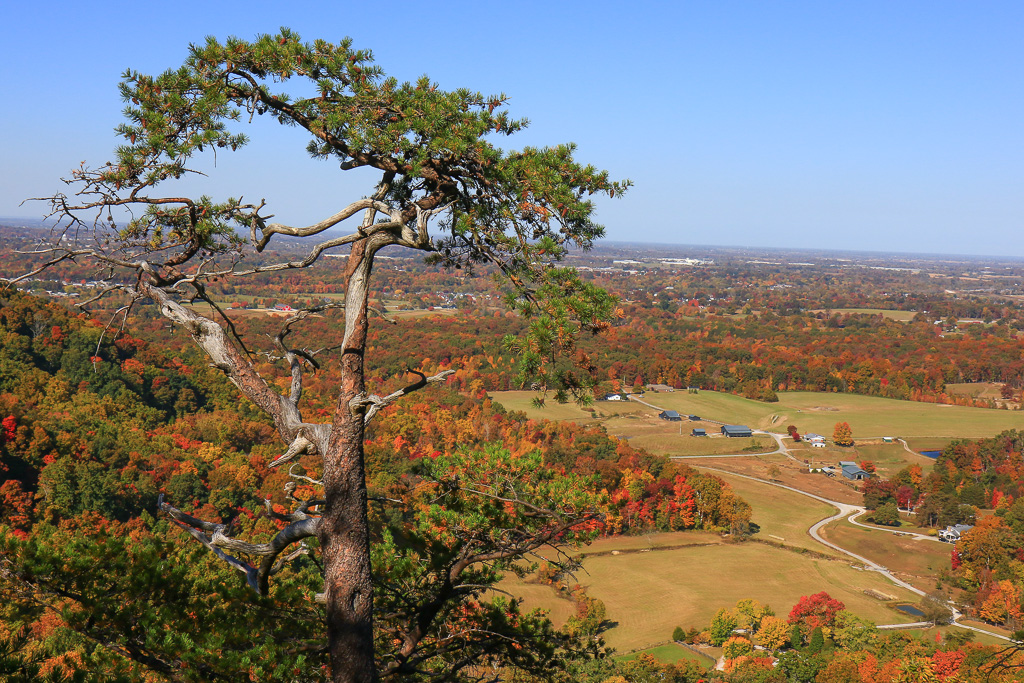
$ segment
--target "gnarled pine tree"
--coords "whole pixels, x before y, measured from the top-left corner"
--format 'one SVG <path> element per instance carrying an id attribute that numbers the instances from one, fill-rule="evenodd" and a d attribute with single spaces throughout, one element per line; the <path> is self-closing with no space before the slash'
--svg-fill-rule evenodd
<path id="1" fill-rule="evenodd" d="M 334 681 L 373 681 L 381 676 L 373 656 L 373 593 L 363 449 L 365 424 L 384 406 L 445 376 L 420 373 L 410 386 L 386 396 L 368 395 L 364 381 L 370 283 L 376 253 L 395 245 L 425 252 L 440 266 L 455 268 L 491 263 L 504 278 L 509 305 L 532 319 L 526 337 L 505 341 L 521 357 L 523 374 L 563 399 L 588 389 L 587 359 L 574 348 L 576 335 L 603 327 L 613 304 L 607 295 L 557 263 L 570 247 L 588 248 L 603 232 L 593 221 L 592 194 L 619 195 L 630 183 L 611 181 L 606 172 L 575 162 L 573 145 L 508 152 L 493 145 L 488 138 L 516 133 L 527 124 L 507 116 L 505 95 L 485 96 L 465 90 L 443 91 L 426 78 L 407 84 L 385 77 L 368 52 L 353 49 L 349 41 L 305 43 L 284 28 L 278 35 L 193 46 L 183 66 L 155 77 L 128 71 L 121 85 L 126 121 L 117 131 L 125 140 L 114 160 L 96 169 L 82 165 L 68 181 L 74 190 L 48 199 L 61 226 L 44 251 L 48 267 L 68 259 L 91 259 L 109 272 L 107 291 L 125 293 L 133 301 L 153 301 L 163 316 L 183 327 L 241 393 L 270 416 L 287 447 L 278 464 L 307 453 L 323 459 L 323 500 L 301 502 L 282 519 L 288 526 L 264 545 L 233 539 L 229 526 L 197 519 L 164 503 L 161 508 L 208 548 L 241 571 L 255 590 L 266 593 L 270 576 L 304 538 L 317 537 L 322 552 L 329 647 Z M 311 312 L 299 311 L 275 339 L 290 374 L 290 390 L 284 396 L 256 372 L 252 357 L 226 317 L 200 315 L 187 302 L 202 299 L 218 310 L 206 290 L 207 282 L 310 267 L 331 249 L 346 248 L 343 339 L 339 339 L 341 378 L 335 409 L 329 423 L 305 422 L 300 406 L 304 371 L 315 362 L 312 352 L 288 344 L 290 325 Z M 306 227 L 271 222 L 265 204 L 175 193 L 175 181 L 194 174 L 189 165 L 199 154 L 241 148 L 247 139 L 232 127 L 262 115 L 305 132 L 312 157 L 337 164 L 341 170 L 374 169 L 379 179 L 366 197 L 339 206 L 334 214 Z M 531 517 L 546 520 L 521 537 L 511 534 L 475 555 L 470 550 L 447 565 L 451 581 L 475 562 L 509 558 L 557 537 L 579 519 L 580 510 L 534 507 Z M 391 673 L 413 672 L 410 656 L 441 607 L 435 604 L 411 613 L 406 652 L 393 662 Z M 311 240 L 305 259 L 272 261 L 264 250 L 276 234 Z M 514 492 L 495 488 L 473 493 L 530 509 Z M 286 81 L 305 94 L 293 98 L 277 89 Z M 345 235 L 325 232 L 355 223 Z M 262 557 L 258 565 L 239 558 Z"/>

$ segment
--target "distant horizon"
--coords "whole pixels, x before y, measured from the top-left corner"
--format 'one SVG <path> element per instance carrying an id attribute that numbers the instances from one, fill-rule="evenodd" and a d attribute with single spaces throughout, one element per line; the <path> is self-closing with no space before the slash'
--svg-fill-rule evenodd
<path id="1" fill-rule="evenodd" d="M 729 245 L 721 244 L 677 243 L 658 241 L 641 241 L 603 238 L 595 243 L 594 248 L 610 247 L 627 248 L 634 247 L 709 250 L 739 250 L 769 252 L 784 252 L 806 254 L 858 255 L 883 259 L 887 257 L 913 257 L 926 260 L 930 257 L 941 259 L 957 258 L 975 261 L 980 260 L 998 260 L 1024 263 L 1024 255 L 973 254 L 949 252 L 912 252 L 908 251 L 796 246 L 764 246 L 735 244 Z M 44 219 L 25 216 L 0 216 L 0 226 L 34 229 L 44 229 L 48 227 Z M 279 239 L 299 240 L 309 238 L 291 238 L 279 235 Z M 332 231 L 325 231 L 325 235 Z"/>

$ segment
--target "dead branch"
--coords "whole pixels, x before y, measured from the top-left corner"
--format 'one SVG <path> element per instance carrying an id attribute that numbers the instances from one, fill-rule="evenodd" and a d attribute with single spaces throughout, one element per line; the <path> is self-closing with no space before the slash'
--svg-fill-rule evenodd
<path id="1" fill-rule="evenodd" d="M 277 557 L 289 546 L 318 533 L 321 518 L 308 516 L 305 512 L 299 513 L 300 518 L 281 530 L 267 543 L 251 543 L 230 537 L 230 525 L 204 521 L 183 512 L 164 502 L 162 494 L 157 501 L 159 510 L 165 512 L 175 524 L 186 531 L 217 556 L 245 575 L 249 586 L 260 595 L 267 595 L 269 591 L 269 576 L 274 573 Z M 258 568 L 229 554 L 225 550 L 263 558 Z"/>
<path id="2" fill-rule="evenodd" d="M 439 383 L 445 381 L 449 375 L 453 374 L 456 370 L 448 369 L 427 378 L 424 373 L 414 370 L 406 370 L 411 374 L 419 375 L 420 379 L 384 397 L 373 394 L 369 395 L 361 394 L 353 398 L 349 405 L 354 414 L 364 411 L 364 423 L 368 423 L 381 409 L 401 398 L 432 383 Z"/>

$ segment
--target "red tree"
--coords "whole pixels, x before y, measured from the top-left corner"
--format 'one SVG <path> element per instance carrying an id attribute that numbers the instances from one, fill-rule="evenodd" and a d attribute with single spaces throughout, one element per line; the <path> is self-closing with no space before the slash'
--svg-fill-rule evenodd
<path id="1" fill-rule="evenodd" d="M 802 623 L 811 628 L 832 626 L 839 611 L 845 609 L 844 603 L 831 597 L 827 592 L 823 591 L 811 596 L 802 596 L 799 602 L 794 607 L 789 615 L 788 622 L 792 624 Z"/>

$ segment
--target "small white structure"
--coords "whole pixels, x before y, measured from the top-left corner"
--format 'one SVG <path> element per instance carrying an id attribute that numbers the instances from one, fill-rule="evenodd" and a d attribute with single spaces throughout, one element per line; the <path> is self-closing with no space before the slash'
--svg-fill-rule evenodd
<path id="1" fill-rule="evenodd" d="M 960 539 L 964 533 L 974 528 L 973 525 L 956 524 L 948 527 L 938 533 L 940 539 L 946 542 L 954 543 Z"/>

